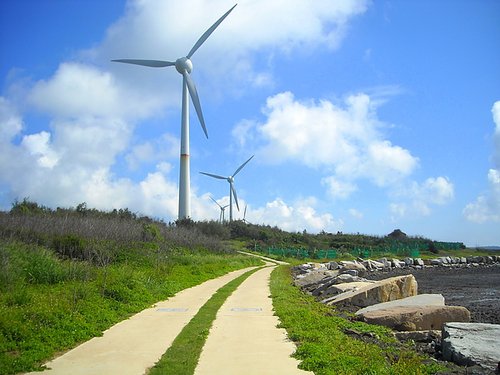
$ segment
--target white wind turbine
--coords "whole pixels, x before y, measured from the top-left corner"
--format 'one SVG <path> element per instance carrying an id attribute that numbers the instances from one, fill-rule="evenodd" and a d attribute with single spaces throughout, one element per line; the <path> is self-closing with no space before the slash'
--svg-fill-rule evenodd
<path id="1" fill-rule="evenodd" d="M 190 172 L 189 149 L 189 100 L 188 93 L 190 95 L 199 120 L 206 137 L 208 138 L 208 133 L 206 128 L 196 87 L 190 75 L 193 65 L 190 59 L 193 55 L 219 25 L 229 14 L 237 4 L 231 8 L 211 26 L 198 40 L 186 56 L 178 58 L 175 62 L 170 61 L 154 60 L 130 59 L 117 59 L 111 61 L 158 68 L 171 66 L 175 66 L 176 70 L 183 76 L 182 105 L 181 126 L 180 166 L 179 185 L 179 205 L 178 218 L 183 219 L 190 218 L 191 214 L 190 195 Z"/>
<path id="2" fill-rule="evenodd" d="M 218 179 L 227 180 L 227 181 L 230 185 L 230 189 L 229 194 L 230 201 L 229 205 L 230 211 L 230 223 L 233 219 L 233 209 L 232 200 L 233 196 L 236 203 L 237 208 L 239 211 L 239 206 L 236 191 L 234 187 L 234 178 L 241 170 L 254 156 L 253 154 L 250 158 L 237 168 L 233 175 L 225 177 L 223 176 L 208 173 L 202 172 L 199 173 Z"/>
<path id="3" fill-rule="evenodd" d="M 221 211 L 219 220 L 222 224 L 225 220 L 225 209 L 230 205 L 221 206 L 214 198 L 210 197 L 210 199 L 218 205 Z"/>

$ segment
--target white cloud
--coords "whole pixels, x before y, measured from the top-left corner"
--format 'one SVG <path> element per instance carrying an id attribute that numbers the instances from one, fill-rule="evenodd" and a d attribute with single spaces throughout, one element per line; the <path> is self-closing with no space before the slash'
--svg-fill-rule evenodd
<path id="1" fill-rule="evenodd" d="M 291 205 L 279 198 L 267 203 L 264 207 L 253 209 L 249 206 L 247 213 L 247 218 L 251 223 L 274 225 L 288 231 L 301 231 L 305 229 L 310 232 L 318 232 L 322 230 L 334 232 L 340 230 L 343 225 L 343 221 L 334 219 L 332 215 L 327 213 L 321 214 L 316 211 L 317 202 L 315 198 L 310 197 L 302 200 L 298 200 Z"/>
<path id="2" fill-rule="evenodd" d="M 125 157 L 128 165 L 131 170 L 136 170 L 144 163 L 158 162 L 162 160 L 171 159 L 178 157 L 180 140 L 176 137 L 170 134 L 164 134 L 153 141 L 147 141 L 136 145 L 132 147 L 130 152 Z"/>
<path id="3" fill-rule="evenodd" d="M 410 175 L 418 165 L 418 159 L 407 150 L 385 139 L 381 131 L 383 124 L 378 120 L 369 96 L 362 94 L 349 96 L 345 102 L 345 107 L 339 107 L 326 100 L 314 101 L 297 101 L 291 92 L 284 92 L 268 98 L 263 112 L 266 117 L 265 123 L 240 122 L 232 133 L 240 144 L 245 144 L 247 139 L 259 139 L 263 145 L 258 151 L 264 155 L 263 159 L 279 163 L 289 160 L 314 168 L 320 168 L 335 174 L 324 181 L 333 193 L 337 193 L 341 190 L 345 196 L 354 190 L 353 180 L 362 178 L 367 179 L 379 186 L 387 186 Z M 339 181 L 343 181 L 344 189 L 340 189 Z"/>
<path id="4" fill-rule="evenodd" d="M 330 176 L 322 179 L 321 181 L 322 185 L 326 185 L 328 194 L 334 199 L 344 199 L 348 198 L 351 194 L 357 190 L 357 186 L 351 182 L 342 181 L 332 176 Z"/>
<path id="5" fill-rule="evenodd" d="M 337 2 L 326 0 L 315 1 L 314 6 L 302 0 L 240 1 L 238 5 L 193 57 L 194 69 L 193 74 L 198 83 L 202 82 L 204 77 L 210 77 L 210 82 L 200 83 L 209 85 L 212 92 L 223 92 L 224 86 L 241 87 L 241 82 L 256 87 L 267 87 L 273 83 L 270 66 L 257 68 L 253 56 L 256 51 L 287 53 L 292 51 L 302 53 L 316 47 L 338 48 L 345 35 L 351 19 L 365 12 L 368 6 L 368 0 L 352 0 Z M 233 5 L 223 0 L 202 1 L 198 0 L 187 0 L 182 2 L 168 1 L 132 1 L 128 3 L 126 14 L 109 28 L 103 42 L 96 47 L 85 52 L 83 56 L 102 62 L 118 58 L 142 58 L 174 60 L 186 54 L 205 30 Z M 147 68 L 142 69 L 129 67 L 121 77 L 136 85 L 148 85 L 149 89 L 161 90 L 157 79 L 147 73 Z M 163 83 L 162 89 L 180 86 L 176 72 L 170 72 Z"/>
<path id="6" fill-rule="evenodd" d="M 494 145 L 493 158 L 494 168 L 489 169 L 487 178 L 488 180 L 488 190 L 484 193 L 479 195 L 475 201 L 467 204 L 463 210 L 463 214 L 467 220 L 478 223 L 482 223 L 490 221 L 495 222 L 500 222 L 500 101 L 498 101 L 493 104 L 492 110 L 493 120 L 495 124 L 495 128 L 493 137 Z"/>
<path id="7" fill-rule="evenodd" d="M 0 99 L 0 146 L 0 183 L 8 188 L 8 197 L 28 197 L 50 206 L 70 206 L 86 201 L 88 205 L 103 209 L 122 207 L 152 215 L 176 217 L 177 206 L 177 176 L 171 177 L 174 144 L 178 156 L 178 140 L 168 133 L 159 141 L 137 141 L 135 135 L 137 122 L 164 114 L 165 109 L 178 108 L 181 77 L 173 70 L 163 69 L 159 70 L 108 63 L 110 59 L 131 58 L 173 59 L 185 55 L 197 39 L 228 7 L 227 1 L 211 1 L 187 0 L 183 2 L 146 1 L 128 1 L 125 15 L 109 28 L 102 42 L 79 54 L 80 62 L 62 61 L 52 76 L 23 85 L 22 95 L 17 92 L 23 108 L 37 110 L 50 118 L 45 127 L 34 131 L 31 124 L 23 124 L 23 114 L 15 111 L 7 98 Z M 338 47 L 352 18 L 366 11 L 367 0 L 356 0 L 339 2 L 317 1 L 314 7 L 302 0 L 282 1 L 268 2 L 243 1 L 195 55 L 193 76 L 199 88 L 205 86 L 205 93 L 218 84 L 214 94 L 225 89 L 224 85 L 236 87 L 269 88 L 274 84 L 272 58 L 273 53 L 285 53 L 319 47 L 334 49 Z M 290 207 L 296 217 L 302 216 L 300 226 L 315 228 L 335 223 L 329 215 L 318 215 L 312 206 L 296 204 Z M 130 168 L 138 168 L 145 163 L 154 163 L 156 168 L 141 180 L 135 181 L 119 172 L 117 165 L 123 157 Z M 208 204 L 193 191 L 193 217 L 201 218 L 209 211 Z M 269 64 L 257 67 L 251 54 L 261 50 L 269 56 Z M 19 82 L 11 81 L 12 88 Z M 248 139 L 243 133 L 241 140 Z"/>
<path id="8" fill-rule="evenodd" d="M 454 185 L 448 178 L 439 176 L 435 178 L 431 177 L 426 179 L 423 183 L 420 184 L 414 181 L 409 184 L 402 184 L 394 195 L 399 197 L 400 201 L 391 203 L 390 208 L 392 214 L 399 218 L 408 215 L 419 215 L 428 216 L 432 211 L 432 206 L 447 204 L 453 200 L 454 196 Z"/>
<path id="9" fill-rule="evenodd" d="M 29 100 L 38 108 L 57 118 L 113 117 L 118 118 L 137 118 L 149 116 L 159 110 L 162 104 L 162 99 L 142 92 L 139 87 L 134 89 L 119 83 L 112 74 L 100 70 L 95 67 L 78 63 L 67 62 L 61 64 L 53 76 L 49 79 L 37 82 L 32 89 Z"/>
<path id="10" fill-rule="evenodd" d="M 470 221 L 478 223 L 482 223 L 490 221 L 495 222 L 500 222 L 500 170 L 494 169 L 489 169 L 488 176 L 489 190 L 484 194 L 479 195 L 475 201 L 466 205 L 463 211 L 464 216 Z"/>
<path id="11" fill-rule="evenodd" d="M 4 97 L 0 97 L 0 142 L 9 142 L 12 138 L 20 133 L 23 128 L 23 123 L 21 118 L 11 103 Z"/>
<path id="12" fill-rule="evenodd" d="M 52 150 L 50 146 L 50 133 L 43 131 L 39 133 L 31 135 L 24 136 L 21 144 L 27 149 L 29 153 L 37 158 L 37 161 L 40 166 L 46 168 L 53 168 L 57 163 L 59 159 L 57 153 Z"/>

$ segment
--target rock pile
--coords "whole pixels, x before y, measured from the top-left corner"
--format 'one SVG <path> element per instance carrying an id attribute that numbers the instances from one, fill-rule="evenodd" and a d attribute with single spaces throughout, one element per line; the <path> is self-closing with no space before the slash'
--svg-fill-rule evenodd
<path id="1" fill-rule="evenodd" d="M 387 269 L 389 267 L 425 267 L 426 263 L 419 259 L 408 258 L 401 260 L 383 258 L 379 260 L 339 261 L 321 264 L 317 263 L 308 263 L 295 267 L 295 284 L 325 304 L 346 307 L 359 310 L 355 313 L 359 320 L 374 324 L 382 325 L 401 331 L 440 330 L 445 322 L 470 322 L 470 312 L 463 307 L 455 306 L 445 306 L 443 295 L 427 295 L 417 296 L 418 286 L 415 277 L 411 274 L 375 281 L 364 278 L 371 271 Z"/>
<path id="2" fill-rule="evenodd" d="M 418 295 L 418 285 L 413 275 L 398 276 L 376 281 L 367 279 L 371 272 L 389 270 L 397 268 L 421 269 L 431 267 L 476 267 L 500 262 L 500 256 L 490 256 L 484 257 L 477 256 L 473 257 L 442 257 L 429 260 L 423 260 L 419 258 L 365 260 L 345 261 L 322 263 L 306 263 L 293 268 L 295 284 L 322 303 L 347 308 L 351 311 L 356 311 L 355 315 L 356 319 L 372 324 L 383 325 L 400 332 L 395 334 L 397 338 L 409 337 L 416 342 L 415 337 L 421 337 L 430 347 L 441 346 L 440 336 L 441 329 L 443 336 L 443 354 L 445 359 L 454 361 L 460 364 L 481 364 L 483 360 L 469 359 L 460 348 L 454 351 L 448 348 L 458 346 L 447 345 L 448 338 L 453 336 L 453 328 L 457 325 L 461 328 L 470 321 L 470 313 L 466 308 L 459 306 L 446 306 L 443 295 L 435 294 L 426 294 Z M 497 348 L 497 361 L 500 361 L 500 352 Z M 500 347 L 499 338 L 493 346 Z M 499 325 L 494 325 L 498 334 Z"/>

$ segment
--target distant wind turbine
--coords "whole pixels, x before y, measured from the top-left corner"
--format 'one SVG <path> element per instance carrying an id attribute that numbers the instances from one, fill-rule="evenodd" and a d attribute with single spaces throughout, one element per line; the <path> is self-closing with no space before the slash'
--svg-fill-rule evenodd
<path id="1" fill-rule="evenodd" d="M 216 200 L 211 197 L 209 198 L 219 206 L 221 211 L 219 220 L 222 224 L 224 222 L 225 218 L 225 209 L 230 205 L 221 206 Z"/>
<path id="2" fill-rule="evenodd" d="M 214 174 L 203 172 L 199 172 L 202 174 L 218 179 L 227 180 L 227 181 L 230 185 L 230 189 L 229 193 L 230 201 L 229 205 L 230 211 L 230 223 L 233 219 L 233 206 L 232 204 L 233 196 L 236 203 L 237 208 L 239 211 L 239 206 L 236 191 L 234 187 L 234 178 L 241 170 L 254 156 L 253 154 L 250 158 L 237 168 L 233 175 L 229 176 L 226 177 Z"/>
<path id="3" fill-rule="evenodd" d="M 175 66 L 176 70 L 183 76 L 182 107 L 181 124 L 180 172 L 179 179 L 179 205 L 178 218 L 183 219 L 190 218 L 191 214 L 190 193 L 190 172 L 189 149 L 189 99 L 188 92 L 191 97 L 195 109 L 202 128 L 208 139 L 208 133 L 206 128 L 196 87 L 190 75 L 193 65 L 190 59 L 193 55 L 234 8 L 236 4 L 230 9 L 211 26 L 198 40 L 186 56 L 178 58 L 175 62 L 159 60 L 125 59 L 111 60 L 114 62 L 126 63 L 158 68 L 171 66 Z"/>
<path id="4" fill-rule="evenodd" d="M 242 221 L 247 224 L 252 224 L 246 220 L 247 204 L 245 204 L 245 207 Z"/>

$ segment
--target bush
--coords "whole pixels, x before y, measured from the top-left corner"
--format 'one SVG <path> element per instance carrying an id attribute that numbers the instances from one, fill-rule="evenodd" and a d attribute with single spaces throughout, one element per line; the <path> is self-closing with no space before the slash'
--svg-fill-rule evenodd
<path id="1" fill-rule="evenodd" d="M 73 234 L 68 234 L 66 235 L 58 235 L 53 237 L 51 247 L 62 257 L 72 259 L 88 260 L 89 255 L 85 252 L 85 240 Z"/>
<path id="2" fill-rule="evenodd" d="M 50 251 L 43 249 L 35 249 L 29 253 L 25 260 L 24 272 L 26 281 L 32 284 L 55 284 L 64 280 L 66 275 L 65 271 L 59 259 L 56 258 Z"/>

